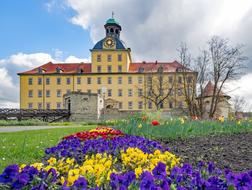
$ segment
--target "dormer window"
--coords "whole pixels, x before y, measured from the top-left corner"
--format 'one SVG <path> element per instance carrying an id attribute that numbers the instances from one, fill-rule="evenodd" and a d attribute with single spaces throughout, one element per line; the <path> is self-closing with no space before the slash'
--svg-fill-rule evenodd
<path id="1" fill-rule="evenodd" d="M 57 67 L 56 70 L 57 73 L 61 73 L 62 71 L 63 70 L 59 67 Z"/>
<path id="2" fill-rule="evenodd" d="M 84 70 L 82 68 L 78 68 L 77 72 L 80 73 L 84 73 Z"/>
<path id="3" fill-rule="evenodd" d="M 143 67 L 139 67 L 138 72 L 141 73 L 145 70 L 144 69 Z"/>
<path id="4" fill-rule="evenodd" d="M 176 72 L 182 72 L 182 68 L 180 67 L 176 69 Z"/>
<path id="5" fill-rule="evenodd" d="M 45 72 L 46 71 L 42 68 L 38 68 L 38 73 L 40 74 Z"/>

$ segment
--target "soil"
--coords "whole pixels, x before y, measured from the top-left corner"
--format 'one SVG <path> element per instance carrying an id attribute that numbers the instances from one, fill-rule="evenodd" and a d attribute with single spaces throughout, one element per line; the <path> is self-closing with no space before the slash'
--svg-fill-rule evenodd
<path id="1" fill-rule="evenodd" d="M 213 161 L 218 168 L 224 168 L 228 167 L 234 171 L 246 171 L 252 168 L 252 132 L 248 133 L 234 134 L 216 135 L 212 135 L 204 137 L 196 137 L 185 139 L 179 139 L 166 141 L 162 140 L 162 144 L 163 143 L 167 144 L 170 148 L 172 152 L 181 157 L 184 163 L 186 162 L 195 165 L 201 160 L 206 162 Z"/>

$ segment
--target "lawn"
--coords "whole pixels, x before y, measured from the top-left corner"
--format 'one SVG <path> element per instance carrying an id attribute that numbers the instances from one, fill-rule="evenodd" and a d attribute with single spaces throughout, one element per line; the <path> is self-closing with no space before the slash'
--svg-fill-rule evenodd
<path id="1" fill-rule="evenodd" d="M 80 131 L 88 130 L 97 126 L 95 125 L 90 125 L 86 126 L 80 127 L 59 128 L 42 130 L 26 131 L 20 132 L 4 133 L 0 133 L 0 174 L 7 165 L 17 163 L 17 164 L 26 163 L 30 163 L 35 162 L 41 159 L 44 155 L 44 149 L 52 146 L 58 143 L 61 138 L 66 135 Z"/>

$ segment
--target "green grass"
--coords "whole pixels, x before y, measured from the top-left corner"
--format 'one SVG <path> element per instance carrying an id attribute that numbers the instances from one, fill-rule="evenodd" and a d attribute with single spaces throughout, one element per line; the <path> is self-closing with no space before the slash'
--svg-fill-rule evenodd
<path id="1" fill-rule="evenodd" d="M 116 127 L 119 129 L 128 134 L 132 134 L 142 136 L 153 139 L 163 139 L 167 140 L 172 139 L 193 137 L 210 135 L 217 134 L 226 134 L 241 133 L 252 132 L 252 127 L 251 122 L 244 121 L 239 124 L 234 121 L 226 121 L 222 123 L 217 121 L 186 121 L 183 125 L 179 119 L 162 121 L 161 124 L 162 125 L 154 126 L 151 125 L 151 121 L 143 122 L 136 118 L 132 118 L 127 122 L 122 122 Z M 140 123 L 142 124 L 142 128 L 138 128 Z"/>
<path id="2" fill-rule="evenodd" d="M 44 152 L 45 148 L 47 148 L 57 144 L 63 136 L 80 131 L 87 130 L 91 129 L 96 127 L 96 125 L 89 125 L 89 126 L 65 128 L 60 128 L 40 130 L 27 131 L 7 133 L 0 133 L 0 174 L 4 168 L 8 165 L 13 164 L 20 164 L 24 163 L 26 164 L 35 162 L 40 160 L 44 156 Z"/>
<path id="3" fill-rule="evenodd" d="M 26 120 L 20 120 L 22 121 L 14 120 L 0 120 L 0 126 L 41 126 L 48 125 L 48 123 L 37 119 L 30 119 Z"/>

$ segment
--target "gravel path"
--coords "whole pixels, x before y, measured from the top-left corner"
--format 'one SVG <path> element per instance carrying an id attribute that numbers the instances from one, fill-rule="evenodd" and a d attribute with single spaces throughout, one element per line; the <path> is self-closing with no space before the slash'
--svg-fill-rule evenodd
<path id="1" fill-rule="evenodd" d="M 235 171 L 244 171 L 252 169 L 252 132 L 247 133 L 236 134 L 224 135 L 214 135 L 210 136 L 193 138 L 185 139 L 180 139 L 169 141 L 163 142 L 169 146 L 174 153 L 182 158 L 184 162 L 188 162 L 194 164 L 198 163 L 199 160 L 203 160 L 207 162 L 210 161 L 214 161 L 217 166 L 221 168 L 228 167 Z"/>
<path id="2" fill-rule="evenodd" d="M 69 126 L 3 126 L 1 127 L 0 128 L 0 133 L 3 132 L 14 132 L 21 131 L 36 130 L 50 129 L 55 128 L 69 128 Z M 78 127 L 78 126 L 74 126 L 74 127 Z M 81 126 L 79 126 L 79 127 L 83 127 Z"/>

